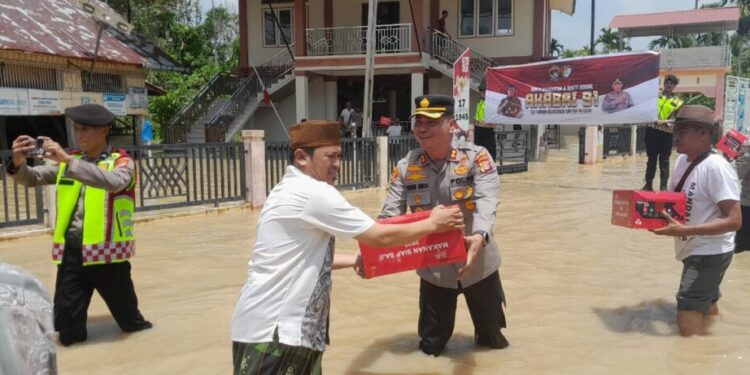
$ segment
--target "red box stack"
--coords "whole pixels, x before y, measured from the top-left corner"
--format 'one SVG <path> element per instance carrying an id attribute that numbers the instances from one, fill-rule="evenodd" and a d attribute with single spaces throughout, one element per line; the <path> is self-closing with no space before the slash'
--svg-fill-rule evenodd
<path id="1" fill-rule="evenodd" d="M 360 249 L 366 279 L 384 275 L 438 265 L 453 263 L 466 260 L 466 250 L 463 238 L 463 233 L 458 229 L 442 233 L 432 234 L 405 245 L 388 248 L 375 248 L 359 242 Z M 395 217 L 377 220 L 379 223 L 388 224 L 409 223 L 427 219 L 430 214 L 429 210 Z"/>
<path id="2" fill-rule="evenodd" d="M 743 144 L 748 138 L 743 134 L 731 128 L 724 136 L 716 145 L 716 148 L 720 150 L 732 160 L 736 159 L 739 155 L 741 148 Z"/>
<path id="3" fill-rule="evenodd" d="M 612 224 L 637 229 L 655 229 L 663 227 L 667 224 L 667 220 L 662 215 L 662 210 L 668 213 L 680 223 L 685 223 L 686 203 L 686 198 L 685 193 L 640 191 L 628 190 L 617 190 L 613 192 L 612 217 Z"/>

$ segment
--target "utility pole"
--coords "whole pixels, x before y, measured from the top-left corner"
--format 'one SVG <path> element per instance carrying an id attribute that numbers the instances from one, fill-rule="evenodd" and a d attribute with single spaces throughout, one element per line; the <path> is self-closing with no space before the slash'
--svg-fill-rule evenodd
<path id="1" fill-rule="evenodd" d="M 594 55 L 595 51 L 594 41 L 595 23 L 595 1 L 597 0 L 591 0 L 591 20 L 590 41 L 590 55 Z"/>
<path id="2" fill-rule="evenodd" d="M 368 24 L 366 34 L 366 63 L 364 88 L 363 103 L 363 137 L 367 138 L 372 136 L 372 99 L 374 75 L 374 60 L 375 38 L 375 25 L 377 4 L 378 0 L 369 0 L 368 9 Z"/>

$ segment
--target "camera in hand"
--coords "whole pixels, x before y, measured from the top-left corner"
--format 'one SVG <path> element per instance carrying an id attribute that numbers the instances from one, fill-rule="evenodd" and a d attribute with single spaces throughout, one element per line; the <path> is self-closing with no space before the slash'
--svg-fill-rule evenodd
<path id="1" fill-rule="evenodd" d="M 45 151 L 43 146 L 44 144 L 44 140 L 40 138 L 36 138 L 35 141 L 35 145 L 34 149 L 27 152 L 26 156 L 30 158 L 40 158 L 44 155 Z"/>

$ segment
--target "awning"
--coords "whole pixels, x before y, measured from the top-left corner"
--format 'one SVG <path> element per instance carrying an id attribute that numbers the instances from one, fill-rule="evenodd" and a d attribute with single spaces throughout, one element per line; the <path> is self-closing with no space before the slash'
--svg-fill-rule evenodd
<path id="1" fill-rule="evenodd" d="M 189 69 L 180 65 L 162 50 L 157 46 L 144 37 L 140 36 L 133 32 L 126 34 L 114 28 L 108 28 L 107 32 L 113 36 L 118 40 L 137 53 L 143 58 L 145 69 L 162 70 L 180 72 L 189 72 Z"/>
<path id="2" fill-rule="evenodd" d="M 576 0 L 550 0 L 550 5 L 551 9 L 560 11 L 571 16 L 574 14 L 576 5 Z"/>
<path id="3" fill-rule="evenodd" d="M 679 11 L 615 16 L 608 27 L 618 30 L 621 34 L 627 37 L 658 36 L 668 36 L 678 34 L 685 34 L 732 31 L 737 29 L 740 17 L 739 8 L 735 7 L 727 8 L 704 8 Z"/>

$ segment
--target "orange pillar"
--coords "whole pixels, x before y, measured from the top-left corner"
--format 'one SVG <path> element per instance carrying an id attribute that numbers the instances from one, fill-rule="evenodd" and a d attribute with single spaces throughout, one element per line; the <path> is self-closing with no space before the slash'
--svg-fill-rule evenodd
<path id="1" fill-rule="evenodd" d="M 332 4 L 333 0 L 324 0 L 324 28 L 329 28 L 333 27 L 333 9 L 332 11 L 333 6 Z"/>
<path id="2" fill-rule="evenodd" d="M 534 0 L 533 7 L 533 38 L 532 61 L 541 61 L 544 54 L 544 48 L 549 48 L 544 46 L 544 34 L 546 22 L 544 16 L 545 5 L 545 0 Z"/>
<path id="3" fill-rule="evenodd" d="M 412 30 L 411 51 L 418 52 L 420 45 L 424 50 L 424 41 L 425 40 L 421 39 L 424 32 L 423 7 L 422 0 L 412 0 L 413 9 L 414 23 Z"/>
<path id="4" fill-rule="evenodd" d="M 305 0 L 294 0 L 294 30 L 295 52 L 295 56 L 306 56 L 306 30 L 307 26 L 306 21 L 306 11 Z"/>

